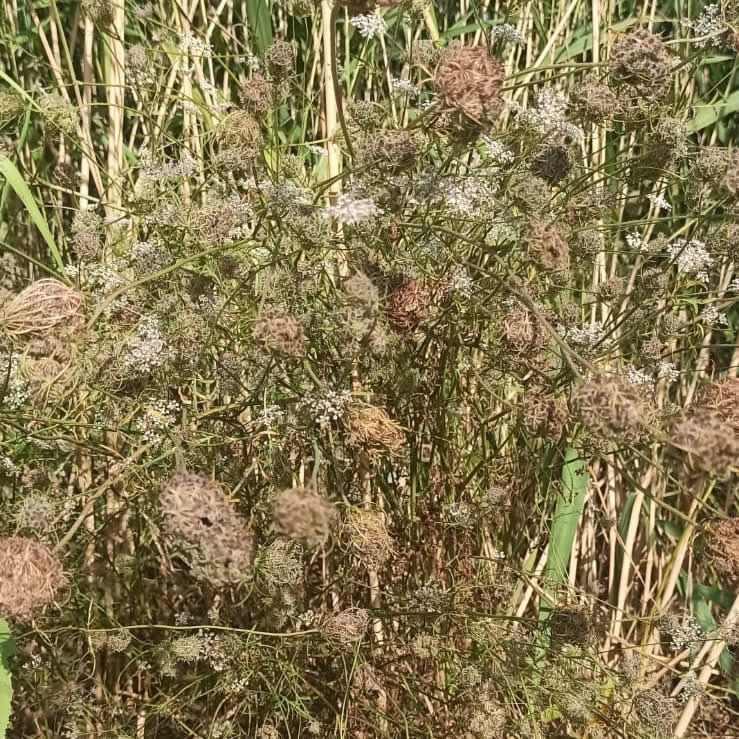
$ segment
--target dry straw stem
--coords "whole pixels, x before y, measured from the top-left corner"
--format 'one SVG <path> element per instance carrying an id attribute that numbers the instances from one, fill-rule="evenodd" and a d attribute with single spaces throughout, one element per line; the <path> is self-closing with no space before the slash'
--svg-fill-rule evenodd
<path id="1" fill-rule="evenodd" d="M 54 279 L 42 279 L 31 284 L 0 309 L 0 327 L 9 336 L 13 338 L 35 334 L 42 334 L 50 331 L 63 324 L 73 325 L 82 323 L 84 311 L 84 295 Z"/>

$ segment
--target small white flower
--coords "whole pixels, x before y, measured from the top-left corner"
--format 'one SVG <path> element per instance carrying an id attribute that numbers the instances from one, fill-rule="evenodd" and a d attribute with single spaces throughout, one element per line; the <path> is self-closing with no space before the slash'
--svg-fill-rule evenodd
<path id="1" fill-rule="evenodd" d="M 505 23 L 494 27 L 492 31 L 492 35 L 495 40 L 506 41 L 519 44 L 523 43 L 524 39 L 520 31 L 516 27 L 509 23 Z"/>
<path id="2" fill-rule="evenodd" d="M 720 312 L 714 305 L 709 305 L 704 307 L 704 308 L 699 315 L 698 320 L 707 325 L 713 324 L 717 324 L 721 326 L 728 326 L 728 319 L 725 313 Z"/>
<path id="3" fill-rule="evenodd" d="M 735 277 L 731 282 L 728 287 L 727 290 L 730 292 L 739 292 L 739 277 Z"/>
<path id="4" fill-rule="evenodd" d="M 325 207 L 322 212 L 323 216 L 327 218 L 334 218 L 340 223 L 344 225 L 353 225 L 374 218 L 384 212 L 370 199 L 355 199 L 348 195 L 344 194 L 337 198 L 336 203 Z"/>
<path id="5" fill-rule="evenodd" d="M 483 136 L 482 140 L 484 144 L 488 159 L 494 164 L 498 166 L 504 166 L 512 163 L 516 160 L 514 153 L 499 141 Z"/>
<path id="6" fill-rule="evenodd" d="M 325 147 L 320 146 L 316 145 L 308 145 L 308 150 L 312 153 L 318 156 L 327 156 L 328 152 Z"/>
<path id="7" fill-rule="evenodd" d="M 708 282 L 707 268 L 713 264 L 713 259 L 707 250 L 704 243 L 697 240 L 687 241 L 680 239 L 667 246 L 667 250 L 671 258 L 675 259 L 679 273 L 695 274 L 697 278 L 704 282 Z"/>
<path id="8" fill-rule="evenodd" d="M 631 384 L 638 385 L 645 385 L 650 389 L 654 389 L 655 382 L 651 375 L 643 370 L 638 369 L 631 364 L 626 366 L 626 377 Z"/>
<path id="9" fill-rule="evenodd" d="M 646 196 L 649 201 L 659 210 L 665 210 L 669 212 L 673 209 L 671 205 L 662 195 L 652 193 Z"/>
<path id="10" fill-rule="evenodd" d="M 681 25 L 686 28 L 691 29 L 697 38 L 693 38 L 693 43 L 700 48 L 704 48 L 708 46 L 719 47 L 723 44 L 723 37 L 725 33 L 729 28 L 721 16 L 720 8 L 718 4 L 705 5 L 699 18 L 694 21 L 686 20 L 681 21 Z"/>
<path id="11" fill-rule="evenodd" d="M 405 95 L 410 98 L 414 98 L 418 95 L 419 91 L 409 80 L 399 79 L 393 78 L 391 81 L 392 88 L 394 92 Z"/>
<path id="12" fill-rule="evenodd" d="M 648 250 L 648 242 L 644 241 L 636 229 L 626 234 L 625 239 L 628 246 L 633 249 L 642 253 L 646 253 Z"/>
<path id="13" fill-rule="evenodd" d="M 370 14 L 364 15 L 357 15 L 351 18 L 349 22 L 352 26 L 356 28 L 361 36 L 366 39 L 370 39 L 374 36 L 379 36 L 384 34 L 386 30 L 386 26 L 384 20 L 378 16 Z"/>
<path id="14" fill-rule="evenodd" d="M 212 52 L 212 48 L 210 44 L 202 41 L 196 38 L 189 32 L 184 34 L 179 34 L 179 47 L 183 54 L 187 54 L 194 56 L 210 57 Z"/>
<path id="15" fill-rule="evenodd" d="M 658 363 L 658 368 L 657 372 L 658 378 L 667 380 L 670 383 L 674 383 L 679 379 L 680 373 L 673 362 L 663 360 Z"/>

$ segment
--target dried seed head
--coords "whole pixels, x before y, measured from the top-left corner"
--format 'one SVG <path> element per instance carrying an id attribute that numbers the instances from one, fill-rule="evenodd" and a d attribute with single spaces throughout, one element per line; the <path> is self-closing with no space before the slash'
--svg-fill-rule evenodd
<path id="1" fill-rule="evenodd" d="M 552 612 L 549 619 L 549 625 L 551 632 L 551 643 L 553 649 L 560 649 L 567 645 L 586 646 L 594 640 L 596 635 L 595 620 L 593 611 L 585 605 L 563 605 L 555 608 Z"/>
<path id="2" fill-rule="evenodd" d="M 257 558 L 256 566 L 259 573 L 269 588 L 297 585 L 303 576 L 302 548 L 286 539 L 276 539 L 263 550 Z"/>
<path id="3" fill-rule="evenodd" d="M 391 419 L 384 409 L 370 405 L 354 403 L 347 407 L 344 420 L 349 432 L 348 437 L 349 444 L 357 445 L 379 446 L 393 453 L 400 452 L 405 440 L 405 435 L 402 427 Z"/>
<path id="4" fill-rule="evenodd" d="M 550 345 L 551 338 L 533 313 L 522 307 L 512 307 L 505 314 L 499 325 L 501 337 L 507 348 L 516 355 L 535 354 Z"/>
<path id="5" fill-rule="evenodd" d="M 531 164 L 531 170 L 533 174 L 547 182 L 550 186 L 556 184 L 567 177 L 570 171 L 572 164 L 571 156 L 568 149 L 564 146 L 557 145 L 553 146 L 546 146 L 538 150 L 534 155 Z"/>
<path id="6" fill-rule="evenodd" d="M 715 381 L 706 386 L 699 391 L 696 398 L 696 406 L 709 411 L 717 413 L 727 425 L 731 427 L 734 431 L 739 432 L 739 377 L 732 376 Z"/>
<path id="7" fill-rule="evenodd" d="M 357 509 L 351 509 L 348 514 L 344 523 L 344 532 L 348 539 L 349 544 L 365 568 L 379 570 L 393 554 L 393 541 L 387 528 L 384 515 L 377 511 Z"/>
<path id="8" fill-rule="evenodd" d="M 646 99 L 662 99 L 667 95 L 670 86 L 672 66 L 670 57 L 661 39 L 645 29 L 637 29 L 621 37 L 612 47 L 609 60 L 609 72 L 612 82 L 618 85 L 626 85 L 639 96 Z"/>
<path id="9" fill-rule="evenodd" d="M 268 81 L 259 73 L 254 73 L 251 78 L 242 84 L 240 90 L 240 97 L 243 107 L 250 113 L 258 116 L 263 114 L 270 110 L 273 104 L 273 85 Z"/>
<path id="10" fill-rule="evenodd" d="M 444 50 L 438 48 L 432 40 L 421 39 L 413 42 L 407 60 L 410 63 L 420 65 L 429 69 L 437 65 Z"/>
<path id="11" fill-rule="evenodd" d="M 268 309 L 258 316 L 254 329 L 254 337 L 270 350 L 294 357 L 299 356 L 304 352 L 305 338 L 302 326 L 296 318 L 278 309 Z"/>
<path id="12" fill-rule="evenodd" d="M 616 276 L 608 279 L 598 284 L 596 291 L 596 294 L 599 300 L 606 301 L 618 298 L 624 295 L 627 283 L 623 277 Z"/>
<path id="13" fill-rule="evenodd" d="M 4 123 L 20 116 L 24 110 L 24 103 L 22 98 L 17 94 L 13 92 L 0 93 L 0 124 Z"/>
<path id="14" fill-rule="evenodd" d="M 739 431 L 727 422 L 725 415 L 720 410 L 698 407 L 693 413 L 679 417 L 672 432 L 671 443 L 680 450 L 689 454 L 689 458 L 695 466 L 719 478 L 726 478 L 731 472 L 732 467 L 736 467 L 739 459 Z"/>
<path id="15" fill-rule="evenodd" d="M 373 164 L 382 164 L 385 171 L 389 167 L 393 169 L 406 169 L 413 165 L 419 149 L 420 138 L 417 133 L 404 130 L 382 130 L 366 135 L 363 139 L 359 154 L 359 164 L 364 167 Z"/>
<path id="16" fill-rule="evenodd" d="M 220 486 L 205 476 L 178 470 L 161 490 L 160 499 L 164 515 L 164 528 L 175 541 L 183 540 L 188 545 L 192 572 L 195 577 L 209 582 L 216 587 L 239 584 L 250 576 L 252 563 L 253 537 L 245 519 L 238 515 L 226 498 Z"/>
<path id="17" fill-rule="evenodd" d="M 44 93 L 39 99 L 39 106 L 42 115 L 46 121 L 61 132 L 70 136 L 76 134 L 78 119 L 77 111 L 74 106 L 58 93 Z"/>
<path id="18" fill-rule="evenodd" d="M 0 581 L 0 614 L 19 618 L 30 618 L 42 607 L 54 601 L 60 589 L 67 584 L 61 563 L 52 549 L 31 539 L 19 537 L 0 538 L 0 572 L 4 573 Z"/>
<path id="19" fill-rule="evenodd" d="M 712 184 L 721 179 L 728 167 L 730 162 L 730 158 L 729 153 L 726 148 L 715 146 L 705 146 L 700 149 L 695 160 L 694 172 L 699 177 L 701 181 Z"/>
<path id="20" fill-rule="evenodd" d="M 537 264 L 547 270 L 562 271 L 569 269 L 569 253 L 568 244 L 556 224 L 542 221 L 532 221 L 529 226 L 526 236 L 530 254 Z"/>
<path id="21" fill-rule="evenodd" d="M 521 409 L 523 422 L 529 430 L 538 436 L 542 436 L 556 441 L 560 439 L 563 430 L 567 423 L 569 415 L 566 405 L 560 400 L 551 399 L 537 394 L 528 394 L 524 396 Z"/>
<path id="22" fill-rule="evenodd" d="M 639 439 L 652 419 L 646 400 L 637 386 L 620 376 L 598 375 L 581 383 L 576 389 L 571 404 L 585 426 L 591 433 L 606 439 L 614 438 L 623 441 L 635 441 Z"/>
<path id="23" fill-rule="evenodd" d="M 351 647 L 363 637 L 369 622 L 369 615 L 365 609 L 352 607 L 330 616 L 321 624 L 321 631 L 326 638 L 344 647 Z"/>
<path id="24" fill-rule="evenodd" d="M 638 694 L 633 701 L 633 708 L 640 720 L 660 739 L 667 739 L 670 735 L 677 716 L 674 700 L 655 689 L 649 689 Z"/>
<path id="25" fill-rule="evenodd" d="M 293 69 L 293 52 L 291 44 L 286 41 L 277 39 L 268 48 L 265 54 L 267 65 L 270 72 L 276 79 L 281 79 L 289 75 Z"/>
<path id="26" fill-rule="evenodd" d="M 733 196 L 739 195 L 739 150 L 734 149 L 730 155 L 727 167 L 720 181 L 720 186 Z"/>
<path id="27" fill-rule="evenodd" d="M 620 104 L 617 96 L 611 89 L 599 81 L 596 75 L 588 75 L 581 85 L 576 85 L 570 94 L 570 103 L 582 119 L 593 123 L 600 124 L 619 114 Z"/>
<path id="28" fill-rule="evenodd" d="M 478 47 L 452 47 L 445 50 L 436 68 L 434 76 L 434 84 L 445 106 L 457 111 L 460 116 L 460 122 L 467 124 L 473 123 L 479 125 L 495 121 L 502 109 L 501 91 L 504 78 L 504 67 L 499 61 L 491 59 L 486 48 L 478 45 Z"/>
<path id="29" fill-rule="evenodd" d="M 707 527 L 707 551 L 712 563 L 717 571 L 733 582 L 739 581 L 739 516 L 711 522 Z"/>
<path id="30" fill-rule="evenodd" d="M 226 158 L 233 168 L 246 166 L 259 156 L 262 146 L 262 138 L 258 122 L 247 111 L 237 110 L 225 117 L 218 129 L 218 135 L 221 145 L 221 155 Z"/>
<path id="31" fill-rule="evenodd" d="M 48 334 L 58 327 L 63 326 L 68 333 L 81 329 L 84 324 L 84 295 L 54 279 L 42 279 L 30 285 L 0 308 L 0 327 L 8 336 L 15 338 Z"/>
<path id="32" fill-rule="evenodd" d="M 272 498 L 271 508 L 274 530 L 281 535 L 304 544 L 309 549 L 323 544 L 328 538 L 336 513 L 335 506 L 323 497 L 315 492 L 305 488 L 290 488 L 276 495 Z"/>
<path id="33" fill-rule="evenodd" d="M 81 4 L 84 13 L 95 23 L 102 26 L 107 26 L 113 21 L 113 6 L 110 0 L 83 0 Z"/>
<path id="34" fill-rule="evenodd" d="M 349 102 L 348 109 L 351 120 L 351 125 L 363 131 L 375 129 L 381 126 L 383 121 L 384 113 L 383 109 L 376 103 L 369 101 L 358 100 Z"/>
<path id="35" fill-rule="evenodd" d="M 375 309 L 379 303 L 379 291 L 370 278 L 362 272 L 358 272 L 344 282 L 344 288 L 347 294 L 363 305 L 366 309 L 371 311 Z"/>
<path id="36" fill-rule="evenodd" d="M 413 278 L 405 276 L 399 279 L 396 286 L 388 297 L 386 310 L 391 327 L 401 333 L 412 333 L 427 314 L 429 303 L 429 295 L 420 282 Z"/>

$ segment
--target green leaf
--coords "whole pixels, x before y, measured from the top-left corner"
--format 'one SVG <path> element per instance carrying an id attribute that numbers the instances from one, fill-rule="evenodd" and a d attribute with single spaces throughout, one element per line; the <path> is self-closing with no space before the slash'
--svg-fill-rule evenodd
<path id="1" fill-rule="evenodd" d="M 33 222 L 40 232 L 50 251 L 52 257 L 59 271 L 63 273 L 63 262 L 48 225 L 35 200 L 31 191 L 13 162 L 6 156 L 0 156 L 0 172 L 5 178 L 23 203 Z"/>
<path id="2" fill-rule="evenodd" d="M 246 6 L 248 22 L 252 40 L 254 44 L 255 50 L 258 54 L 263 54 L 272 42 L 271 13 L 271 7 L 270 0 L 246 0 Z"/>
<path id="3" fill-rule="evenodd" d="M 549 552 L 545 572 L 546 579 L 555 583 L 566 582 L 572 547 L 583 509 L 588 480 L 587 466 L 575 448 L 568 447 L 565 451 L 564 463 L 561 475 L 562 493 L 556 505 L 550 538 Z"/>
<path id="4" fill-rule="evenodd" d="M 575 448 L 567 447 L 564 454 L 564 461 L 561 473 L 562 490 L 556 505 L 550 534 L 549 549 L 545 571 L 545 591 L 550 594 L 553 590 L 553 584 L 566 582 L 572 548 L 583 510 L 588 481 L 587 465 Z M 547 622 L 553 608 L 546 599 L 541 598 L 539 610 L 539 622 L 541 629 L 539 636 L 539 654 L 544 649 L 549 639 Z"/>
<path id="5" fill-rule="evenodd" d="M 0 619 L 0 737 L 5 737 L 8 727 L 11 713 L 12 683 L 10 659 L 15 652 L 15 644 L 13 636 L 7 621 Z"/>
<path id="6" fill-rule="evenodd" d="M 707 104 L 700 100 L 697 96 L 695 97 L 696 103 L 694 106 L 695 112 L 693 119 L 688 123 L 688 130 L 691 132 L 697 132 L 715 123 L 720 119 L 731 113 L 736 112 L 739 108 L 739 91 L 735 91 L 723 100 L 714 104 Z"/>

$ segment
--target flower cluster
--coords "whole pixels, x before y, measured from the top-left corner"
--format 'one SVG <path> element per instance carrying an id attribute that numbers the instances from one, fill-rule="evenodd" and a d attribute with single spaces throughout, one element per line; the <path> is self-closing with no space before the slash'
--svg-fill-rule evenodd
<path id="1" fill-rule="evenodd" d="M 376 36 L 380 36 L 384 34 L 386 30 L 386 26 L 384 20 L 379 16 L 367 14 L 363 15 L 359 14 L 352 17 L 349 22 L 355 28 L 356 28 L 361 36 L 366 39 L 370 39 Z"/>

